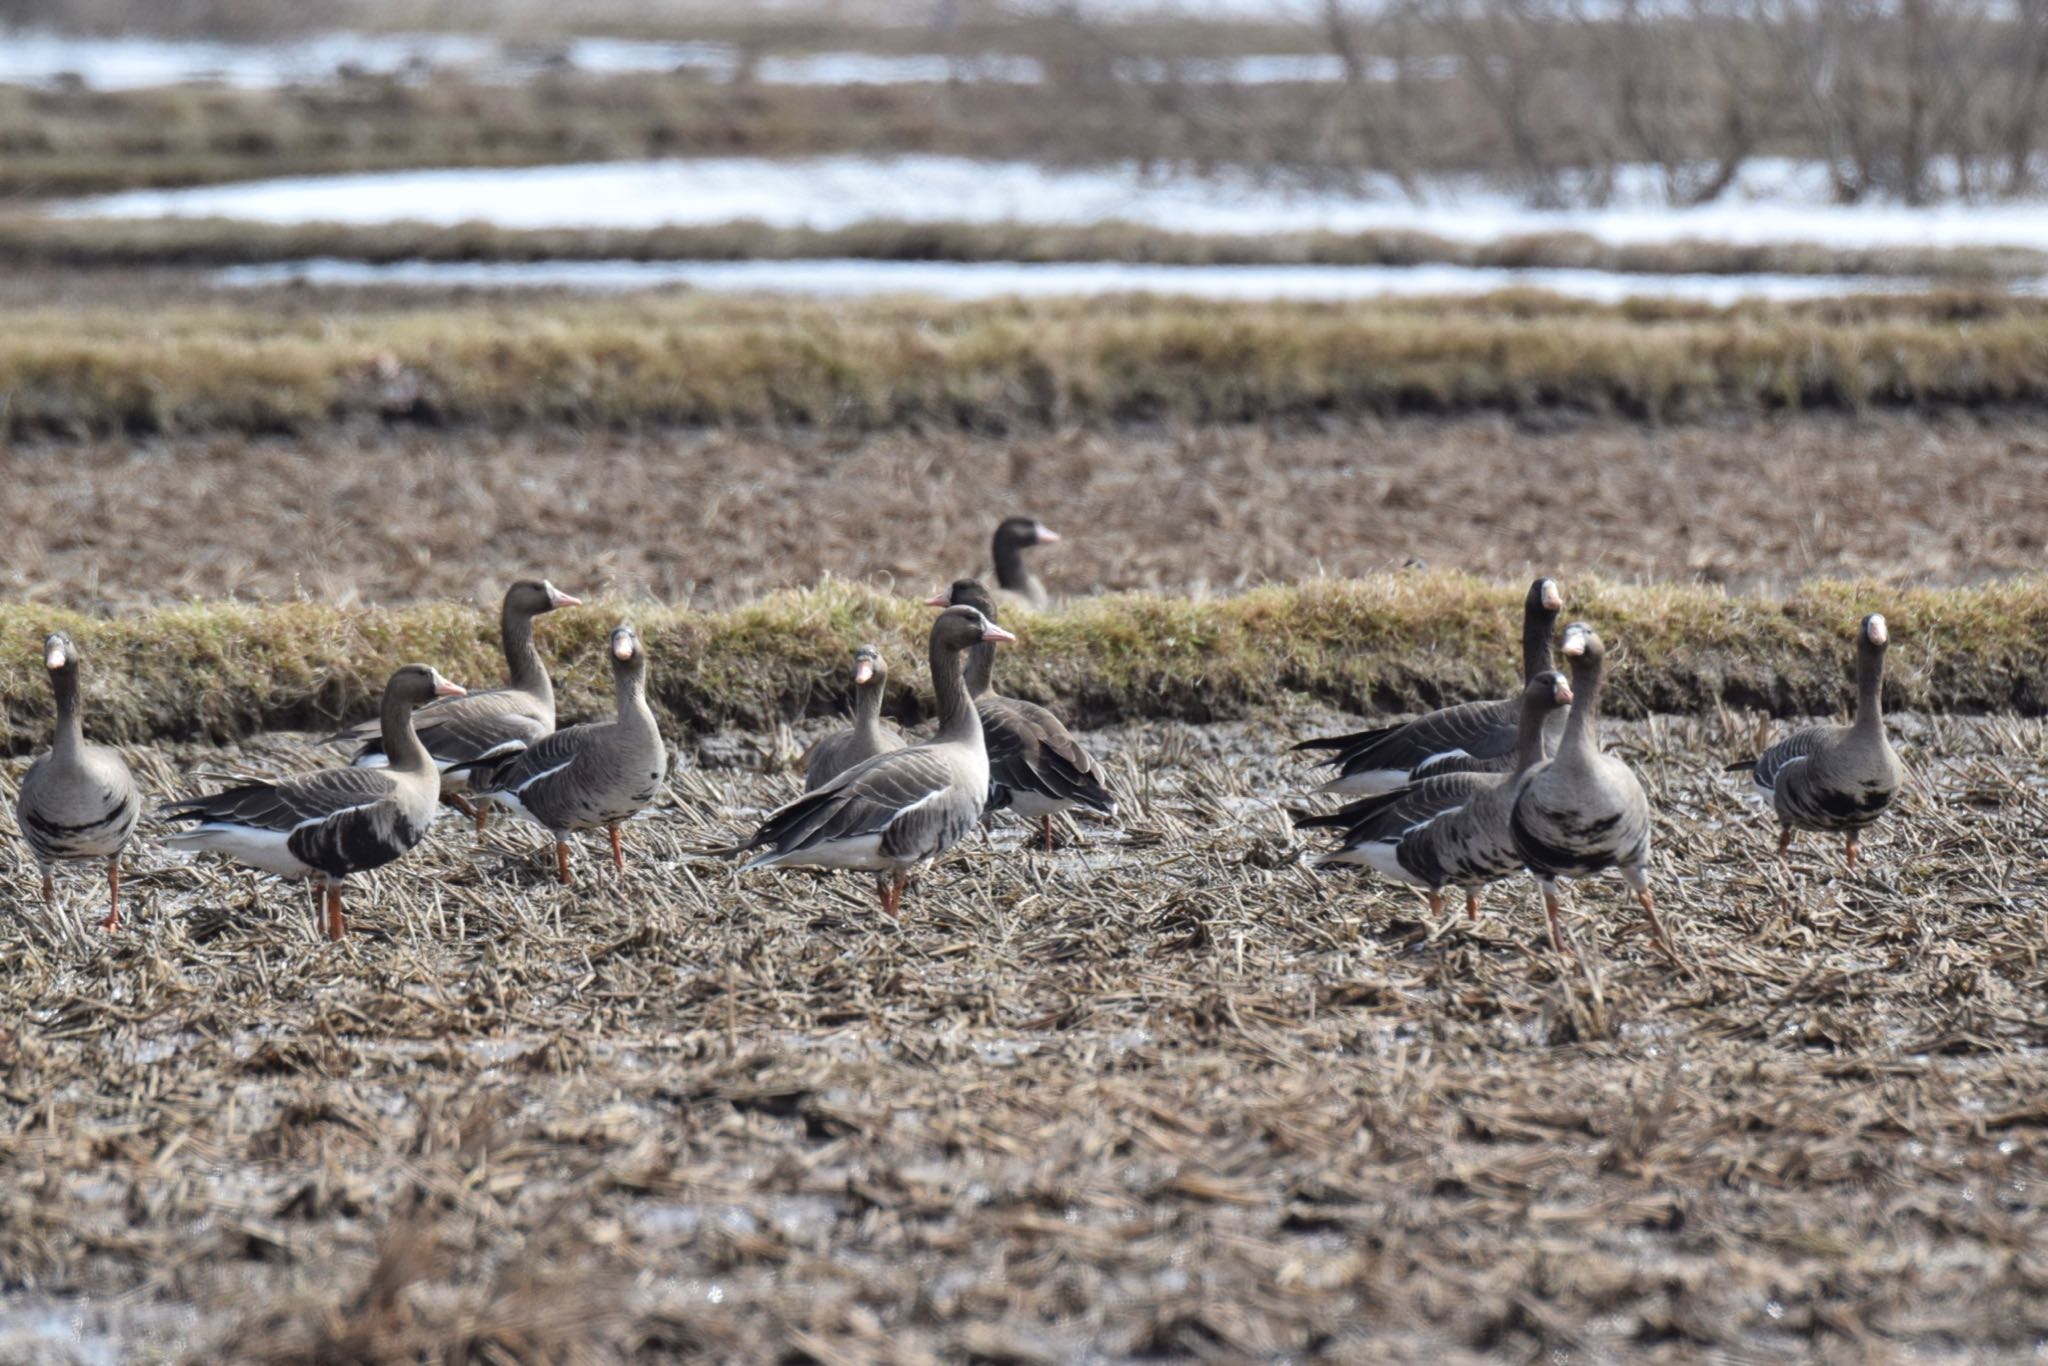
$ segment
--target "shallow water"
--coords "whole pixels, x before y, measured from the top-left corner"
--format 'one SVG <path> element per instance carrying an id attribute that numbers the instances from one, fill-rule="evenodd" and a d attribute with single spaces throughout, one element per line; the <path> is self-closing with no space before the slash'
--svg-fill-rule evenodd
<path id="1" fill-rule="evenodd" d="M 1605 302 L 1643 297 L 1700 301 L 1719 306 L 1750 298 L 1790 300 L 1924 289 L 1925 280 L 1866 276 L 1634 274 L 1586 270 L 1514 270 L 1462 267 L 1168 266 L 1109 263 L 986 263 L 825 260 L 721 262 L 564 261 L 532 263 L 369 263 L 328 259 L 228 268 L 215 277 L 225 286 L 248 287 L 300 282 L 324 286 L 559 287 L 593 291 L 622 291 L 666 286 L 818 296 L 925 295 L 957 300 L 1013 296 L 1070 296 L 1136 292 L 1220 299 L 1342 300 L 1394 296 L 1467 295 L 1520 287 Z"/>
<path id="2" fill-rule="evenodd" d="M 1813 164 L 1776 160 L 1754 162 L 1736 189 L 1713 204 L 1676 210 L 1662 204 L 1658 179 L 1645 168 L 1625 168 L 1607 207 L 1539 211 L 1473 177 L 1441 178 L 1418 203 L 1381 178 L 1365 177 L 1353 188 L 1262 182 L 1248 175 L 1148 175 L 1134 165 L 1078 170 L 946 156 L 834 157 L 777 160 L 745 157 L 653 160 L 514 168 L 442 169 L 277 179 L 173 190 L 136 191 L 76 201 L 57 208 L 60 215 L 111 217 L 216 216 L 279 223 L 483 222 L 510 228 L 655 226 L 756 221 L 772 226 L 834 229 L 865 221 L 1079 224 L 1122 221 L 1188 232 L 1252 234 L 1287 231 L 1417 231 L 1463 242 L 1515 235 L 1574 231 L 1613 244 L 1697 240 L 1746 244 L 1805 242 L 1842 247 L 2013 245 L 2048 249 L 2048 205 L 2036 202 L 1920 207 L 1876 203 L 1845 207 L 1828 203 L 1824 174 Z"/>

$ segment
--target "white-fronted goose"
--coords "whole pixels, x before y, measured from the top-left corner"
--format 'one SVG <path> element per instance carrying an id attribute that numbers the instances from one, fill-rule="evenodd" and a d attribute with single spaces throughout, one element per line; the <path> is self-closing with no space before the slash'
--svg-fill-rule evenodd
<path id="1" fill-rule="evenodd" d="M 1319 762 L 1337 769 L 1339 774 L 1320 788 L 1328 792 L 1374 794 L 1392 791 L 1422 777 L 1459 771 L 1506 772 L 1514 765 L 1521 705 L 1520 694 L 1501 701 L 1465 703 L 1431 712 L 1408 722 L 1345 735 L 1314 738 L 1295 745 L 1294 750 L 1335 750 L 1334 756 Z M 1523 631 L 1523 675 L 1524 685 L 1551 668 L 1552 632 L 1563 602 L 1557 584 L 1551 578 L 1536 579 L 1526 596 Z M 1564 723 L 1555 714 L 1546 733 L 1546 751 L 1553 750 Z"/>
<path id="2" fill-rule="evenodd" d="M 398 669 L 386 683 L 380 717 L 387 765 L 377 768 L 352 767 L 323 770 L 296 779 L 254 783 L 171 804 L 158 814 L 166 820 L 200 822 L 196 827 L 172 835 L 165 842 L 174 847 L 218 852 L 256 869 L 289 879 L 319 878 L 324 886 L 327 938 L 340 940 L 344 929 L 341 887 L 346 876 L 390 864 L 416 846 L 426 835 L 439 797 L 438 771 L 411 724 L 414 709 L 439 696 L 461 697 L 465 691 L 425 664 L 411 664 Z"/>
<path id="3" fill-rule="evenodd" d="M 1566 628 L 1562 649 L 1569 662 L 1573 700 L 1555 756 L 1523 776 L 1509 822 L 1515 848 L 1542 891 L 1553 947 L 1562 953 L 1557 879 L 1583 878 L 1616 866 L 1637 896 L 1651 928 L 1669 956 L 1678 957 L 1657 916 L 1648 881 L 1651 813 L 1641 784 L 1626 763 L 1600 749 L 1598 713 L 1604 666 L 1604 645 L 1590 627 L 1576 622 Z"/>
<path id="4" fill-rule="evenodd" d="M 557 731 L 473 778 L 471 792 L 480 800 L 496 802 L 548 830 L 554 837 L 560 880 L 570 884 L 570 837 L 575 831 L 605 829 L 609 834 L 615 870 L 624 873 L 621 824 L 656 800 L 667 766 L 667 751 L 646 698 L 646 654 L 634 630 L 622 624 L 610 636 L 616 720 L 584 724 Z"/>
<path id="5" fill-rule="evenodd" d="M 1099 765 L 1051 711 L 1036 704 L 999 695 L 992 688 L 995 645 L 983 643 L 969 649 L 963 676 L 982 723 L 991 773 L 990 812 L 1007 807 L 1023 819 L 1040 821 L 1045 850 L 1052 850 L 1052 816 L 1081 806 L 1113 819 L 1118 805 L 1103 782 Z M 943 608 L 968 605 L 996 622 L 996 608 L 987 591 L 975 580 L 960 580 L 927 600 L 927 605 Z"/>
<path id="6" fill-rule="evenodd" d="M 1361 863 L 1393 879 L 1427 889 L 1432 913 L 1442 914 L 1442 889 L 1449 884 L 1465 890 L 1467 916 L 1477 918 L 1481 889 L 1515 872 L 1522 864 L 1509 825 L 1521 782 L 1544 758 L 1544 730 L 1549 718 L 1571 703 L 1574 694 L 1561 674 L 1545 671 L 1529 683 L 1523 692 L 1514 768 L 1509 773 L 1458 773 L 1428 778 L 1395 792 L 1365 799 L 1325 815 L 1296 819 L 1297 828 L 1335 828 L 1344 832 L 1340 848 L 1318 859 L 1318 866 Z"/>
<path id="7" fill-rule="evenodd" d="M 1774 807 L 1782 827 L 1777 853 L 1787 855 L 1797 830 L 1844 834 L 1847 865 L 1854 868 L 1860 854 L 1860 833 L 1887 810 L 1903 782 L 1903 769 L 1887 738 L 1882 715 L 1882 682 L 1889 633 L 1883 615 L 1873 614 L 1864 618 L 1858 630 L 1857 699 L 1852 723 L 1815 725 L 1794 732 L 1753 760 L 1731 766 L 1733 771 L 1750 770 L 1756 791 Z"/>
<path id="8" fill-rule="evenodd" d="M 1032 547 L 1057 543 L 1060 537 L 1033 517 L 1013 516 L 1003 521 L 995 531 L 992 543 L 993 562 L 999 593 L 1014 605 L 1042 611 L 1051 599 L 1043 584 L 1027 566 L 1024 552 Z"/>
<path id="9" fill-rule="evenodd" d="M 982 813 L 989 789 L 989 769 L 980 717 L 968 698 L 962 675 L 962 656 L 972 645 L 1016 639 L 971 607 L 953 607 L 941 613 L 932 627 L 929 656 L 940 727 L 932 740 L 868 759 L 821 788 L 771 813 L 750 839 L 724 853 L 756 853 L 745 869 L 785 865 L 874 872 L 883 910 L 894 919 L 911 870 L 945 852 L 971 830 Z"/>
<path id="10" fill-rule="evenodd" d="M 501 609 L 501 641 L 507 665 L 507 685 L 433 703 L 417 711 L 413 727 L 441 773 L 441 793 L 450 804 L 475 817 L 480 832 L 486 821 L 484 810 L 469 803 L 461 794 L 469 788 L 473 769 L 497 762 L 555 731 L 555 700 L 549 674 L 533 645 L 533 618 L 563 607 L 581 606 L 580 599 L 562 592 L 549 582 L 528 579 L 515 582 L 506 590 Z M 358 743 L 352 764 L 379 768 L 389 762 L 381 736 L 381 721 L 373 719 L 337 732 L 328 743 Z"/>
<path id="11" fill-rule="evenodd" d="M 140 797 L 126 760 L 114 749 L 85 742 L 79 703 L 79 655 L 68 635 L 60 632 L 46 637 L 43 656 L 55 697 L 57 718 L 51 751 L 34 762 L 21 783 L 16 808 L 17 823 L 41 870 L 45 907 L 55 910 L 54 866 L 59 860 L 106 859 L 111 907 L 100 925 L 109 932 L 118 928 L 120 916 L 120 855 L 140 815 Z"/>
<path id="12" fill-rule="evenodd" d="M 815 791 L 855 765 L 879 754 L 904 748 L 903 739 L 880 718 L 886 688 L 887 668 L 878 646 L 864 643 L 854 651 L 855 704 L 853 726 L 819 738 L 804 755 L 806 791 Z"/>

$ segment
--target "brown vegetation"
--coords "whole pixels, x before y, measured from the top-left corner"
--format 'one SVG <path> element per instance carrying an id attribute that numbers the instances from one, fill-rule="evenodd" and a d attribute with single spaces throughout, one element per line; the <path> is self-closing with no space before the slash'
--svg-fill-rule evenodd
<path id="1" fill-rule="evenodd" d="M 1232 304 L 1148 297 L 945 304 L 897 299 L 855 303 L 676 294 L 607 298 L 430 295 L 395 303 L 390 295 L 278 291 L 197 305 L 104 310 L 72 301 L 0 311 L 0 430 L 13 434 L 306 431 L 349 418 L 448 425 L 786 425 L 852 431 L 908 426 L 992 431 L 1146 422 L 1316 421 L 1373 414 L 1567 410 L 1672 419 L 1715 410 L 1972 407 L 2048 400 L 2048 306 L 2037 301 L 1965 294 L 1720 309 L 1641 302 L 1609 308 L 1512 291 L 1478 300 L 1392 300 L 1363 304 Z"/>
<path id="2" fill-rule="evenodd" d="M 1983 284 L 2048 274 L 2048 253 L 2024 248 L 1840 247 L 1796 243 L 1744 244 L 1697 240 L 1613 244 L 1564 231 L 1468 242 L 1411 231 L 1280 233 L 1253 236 L 1183 233 L 1121 222 L 1079 226 L 869 221 L 839 229 L 773 228 L 754 223 L 626 229 L 509 229 L 487 224 L 278 225 L 210 219 L 59 219 L 19 216 L 0 219 L 0 264 L 26 271 L 217 267 L 330 257 L 371 262 L 533 262 L 567 260 L 727 260 L 845 258 L 890 261 L 1030 262 L 1093 261 L 1173 265 L 1458 266 L 1509 269 L 1564 268 L 1630 273 L 1855 275 Z"/>
<path id="3" fill-rule="evenodd" d="M 1400 711 L 1504 693 L 1514 681 L 1518 605 L 1526 585 L 1423 573 L 1261 588 L 1205 600 L 1137 593 L 1088 598 L 1013 623 L 1024 643 L 1003 666 L 1006 691 L 1055 703 L 1083 725 L 1155 716 L 1203 720 L 1238 716 L 1303 695 L 1359 710 Z M 1607 703 L 1614 714 L 1695 713 L 1733 706 L 1799 715 L 1834 709 L 1848 687 L 1844 633 L 1865 612 L 1884 611 L 1899 647 L 1887 688 L 1894 705 L 1946 711 L 2048 712 L 2048 582 L 2037 579 L 1941 591 L 1816 582 L 1783 599 L 1729 596 L 1713 589 L 1567 581 L 1567 607 L 1630 653 Z M 23 664 L 0 675 L 8 743 L 17 753 L 47 739 L 48 680 L 29 666 L 45 633 L 62 628 L 103 665 L 88 688 L 96 733 L 118 741 L 237 737 L 261 729 L 327 727 L 368 714 L 390 670 L 407 661 L 429 661 L 460 682 L 494 681 L 503 673 L 494 613 L 449 602 L 379 610 L 300 603 L 257 608 L 211 601 L 104 620 L 28 606 L 0 609 L 0 658 Z M 851 649 L 876 640 L 898 661 L 921 660 L 930 625 L 922 594 L 888 594 L 837 582 L 713 611 L 612 600 L 550 619 L 547 648 L 569 714 L 594 715 L 609 706 L 604 634 L 629 619 L 649 646 L 649 695 L 664 714 L 690 731 L 735 723 L 760 728 L 837 707 Z M 929 687 L 904 668 L 890 680 L 891 713 L 914 720 L 928 707 Z"/>
<path id="4" fill-rule="evenodd" d="M 92 880 L 64 877 L 65 912 L 0 915 L 0 1170 L 0 1258 L 17 1334 L 74 1334 L 84 1353 L 118 1358 L 608 1360 L 639 1354 L 751 1359 L 1369 1356 L 1373 1358 L 2024 1355 L 2048 1330 L 2048 1275 L 2038 1259 L 2045 1145 L 2038 792 L 2014 777 L 2048 758 L 2036 723 L 1906 722 L 1916 781 L 1850 876 L 1817 847 L 1782 868 L 1714 762 L 1753 743 L 1748 723 L 1665 721 L 1616 729 L 1659 809 L 1655 879 L 1686 966 L 1661 958 L 1611 879 L 1575 888 L 1568 925 L 1581 957 L 1554 959 L 1525 885 L 1496 892 L 1480 922 L 1430 923 L 1413 894 L 1295 864 L 1270 737 L 1337 718 L 1293 715 L 1226 732 L 1156 725 L 1092 737 L 1127 796 L 1127 826 L 1050 857 L 972 841 L 913 888 L 902 928 L 879 924 L 859 879 L 730 873 L 684 855 L 795 788 L 792 776 L 698 763 L 678 771 L 673 805 L 629 829 L 630 874 L 559 889 L 530 830 L 496 830 L 481 848 L 451 819 L 406 863 L 364 880 L 344 945 L 319 943 L 298 891 L 143 848 L 133 860 L 134 928 L 113 939 L 85 929 Z M 182 789 L 198 769 L 307 763 L 306 749 L 281 739 L 241 753 L 158 750 L 136 756 L 153 793 Z"/>

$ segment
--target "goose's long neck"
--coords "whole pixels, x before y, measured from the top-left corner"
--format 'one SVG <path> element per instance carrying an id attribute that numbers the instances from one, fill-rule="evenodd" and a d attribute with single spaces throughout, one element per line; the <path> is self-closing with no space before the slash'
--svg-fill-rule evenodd
<path id="1" fill-rule="evenodd" d="M 508 680 L 512 687 L 538 697 L 552 710 L 554 698 L 550 679 L 532 644 L 533 620 L 532 615 L 514 610 L 508 603 L 501 616 L 501 638 L 507 666 Z"/>
<path id="2" fill-rule="evenodd" d="M 1545 610 L 1537 603 L 1531 603 L 1525 611 L 1523 638 L 1524 684 L 1531 682 L 1538 675 L 1552 668 L 1552 645 L 1554 614 Z"/>
<path id="3" fill-rule="evenodd" d="M 1857 700 L 1853 725 L 1860 732 L 1883 734 L 1882 710 L 1883 651 L 1864 645 L 1859 653 Z"/>
<path id="4" fill-rule="evenodd" d="M 646 696 L 646 672 L 644 655 L 636 653 L 632 663 L 614 670 L 614 696 L 617 722 L 622 729 L 648 734 L 658 733 L 657 724 Z"/>
<path id="5" fill-rule="evenodd" d="M 1572 660 L 1571 684 L 1574 696 L 1557 755 L 1558 760 L 1590 758 L 1598 753 L 1598 720 L 1604 669 L 1601 659 L 1581 656 Z"/>
<path id="6" fill-rule="evenodd" d="M 992 691 L 992 680 L 996 649 L 995 644 L 983 642 L 970 647 L 965 655 L 964 680 L 970 698 L 980 698 Z"/>
<path id="7" fill-rule="evenodd" d="M 413 722 L 414 703 L 397 689 L 387 688 L 382 702 L 380 717 L 383 746 L 390 770 L 414 774 L 435 771 L 432 759 L 417 735 Z"/>
<path id="8" fill-rule="evenodd" d="M 938 710 L 939 726 L 936 738 L 942 741 L 967 741 L 977 746 L 982 744 L 982 730 L 978 713 L 970 699 L 962 673 L 961 651 L 934 639 L 930 645 L 929 661 Z"/>
<path id="9" fill-rule="evenodd" d="M 1001 588 L 1015 592 L 1025 592 L 1029 581 L 1029 572 L 1025 565 L 1021 546 L 1015 542 L 1007 539 L 997 539 L 993 547 L 994 568 L 998 584 Z"/>
<path id="10" fill-rule="evenodd" d="M 1519 718 L 1514 773 L 1523 773 L 1545 758 L 1544 733 L 1551 709 L 1536 701 L 1524 701 Z"/>
<path id="11" fill-rule="evenodd" d="M 878 734 L 886 678 L 877 671 L 868 682 L 857 687 L 855 701 L 854 728 L 860 735 L 872 737 Z"/>
<path id="12" fill-rule="evenodd" d="M 82 722 L 78 699 L 78 680 L 75 668 L 64 668 L 52 674 L 52 684 L 56 705 L 56 722 L 52 748 L 54 756 L 62 763 L 76 758 L 83 746 Z"/>

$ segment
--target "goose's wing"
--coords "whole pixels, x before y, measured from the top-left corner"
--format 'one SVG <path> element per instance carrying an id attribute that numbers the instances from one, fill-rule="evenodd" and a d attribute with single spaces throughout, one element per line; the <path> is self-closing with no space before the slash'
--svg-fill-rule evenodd
<path id="1" fill-rule="evenodd" d="M 513 689 L 499 689 L 436 701 L 415 711 L 415 731 L 439 767 L 465 769 L 515 753 L 550 733 L 553 727 L 538 712 L 530 696 Z M 355 763 L 377 762 L 385 751 L 377 722 L 369 722 L 366 736 L 352 735 L 363 726 L 339 734 L 361 740 L 351 760 Z"/>
<path id="2" fill-rule="evenodd" d="M 389 798 L 395 790 L 395 779 L 385 770 L 353 767 L 317 771 L 304 777 L 271 783 L 251 783 L 168 805 L 158 813 L 161 819 L 232 825 L 285 833 L 307 822 L 321 820 L 342 811 L 368 806 Z"/>
<path id="3" fill-rule="evenodd" d="M 1339 738 L 1348 743 L 1305 742 L 1305 746 L 1334 749 L 1338 752 L 1324 763 L 1338 768 L 1343 778 L 1371 772 L 1412 772 L 1430 761 L 1459 755 L 1488 760 L 1513 752 L 1519 719 L 1518 700 L 1465 703 L 1431 712 L 1411 721 Z"/>
<path id="4" fill-rule="evenodd" d="M 1012 793 L 1024 791 L 1085 807 L 1113 817 L 1118 807 L 1102 780 L 1098 765 L 1052 712 L 1033 704 L 1003 697 L 986 697 L 979 704 L 993 787 Z"/>
<path id="5" fill-rule="evenodd" d="M 1766 750 L 1754 760 L 1731 765 L 1731 771 L 1749 770 L 1756 786 L 1766 793 L 1774 790 L 1782 776 L 1790 766 L 1813 757 L 1827 743 L 1834 726 L 1810 726 L 1794 732 Z"/>
<path id="6" fill-rule="evenodd" d="M 1344 845 L 1398 839 L 1402 834 L 1465 805 L 1474 794 L 1494 785 L 1494 777 L 1467 772 L 1433 777 L 1384 794 L 1368 797 L 1320 815 L 1295 814 L 1294 823 L 1297 829 L 1329 828 L 1341 831 Z"/>
<path id="7" fill-rule="evenodd" d="M 592 722 L 556 730 L 519 749 L 480 763 L 471 770 L 471 790 L 478 795 L 500 792 L 523 794 L 539 783 L 561 776 L 580 753 L 599 738 L 599 734 L 614 722 Z"/>
<path id="8" fill-rule="evenodd" d="M 748 866 L 758 866 L 836 842 L 880 837 L 885 848 L 904 851 L 923 848 L 943 812 L 939 810 L 954 795 L 960 777 L 944 745 L 909 748 L 879 755 L 855 766 L 829 785 L 789 803 L 768 816 L 751 839 L 738 846 L 735 852 L 765 851 Z M 968 821 L 979 811 L 982 794 L 975 793 Z"/>

